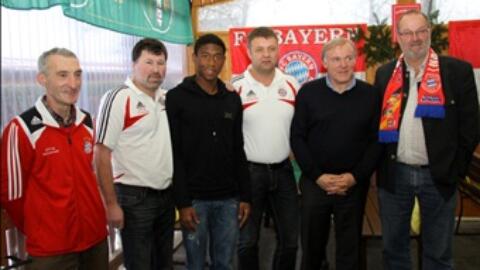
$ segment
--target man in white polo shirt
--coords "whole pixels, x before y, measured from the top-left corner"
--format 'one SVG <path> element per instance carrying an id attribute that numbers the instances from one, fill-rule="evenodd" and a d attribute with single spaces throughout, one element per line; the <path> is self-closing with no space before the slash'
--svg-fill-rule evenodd
<path id="1" fill-rule="evenodd" d="M 159 88 L 165 77 L 167 52 L 163 43 L 153 39 L 143 39 L 136 44 L 132 51 L 133 69 L 132 76 L 119 88 L 109 91 L 102 98 L 97 122 L 95 162 L 107 208 L 107 219 L 113 227 L 121 229 L 125 266 L 128 270 L 163 269 L 172 269 L 172 256 L 174 213 L 174 204 L 170 189 L 173 167 L 170 134 L 165 107 L 165 91 Z"/>
<path id="2" fill-rule="evenodd" d="M 250 218 L 240 233 L 238 250 L 239 262 L 239 269 L 259 269 L 258 254 L 258 243 L 261 220 L 266 207 L 270 208 L 276 229 L 278 242 L 273 260 L 273 269 L 295 269 L 295 265 L 298 236 L 298 215 L 297 190 L 292 168 L 288 158 L 290 151 L 289 139 L 290 135 L 290 126 L 294 111 L 295 98 L 299 87 L 298 82 L 291 76 L 285 74 L 276 67 L 278 59 L 278 39 L 272 29 L 264 27 L 260 27 L 251 31 L 248 37 L 248 54 L 252 63 L 243 74 L 233 79 L 232 83 L 241 98 L 244 111 L 243 122 L 243 130 L 246 152 L 251 176 L 252 198 L 252 210 Z"/>

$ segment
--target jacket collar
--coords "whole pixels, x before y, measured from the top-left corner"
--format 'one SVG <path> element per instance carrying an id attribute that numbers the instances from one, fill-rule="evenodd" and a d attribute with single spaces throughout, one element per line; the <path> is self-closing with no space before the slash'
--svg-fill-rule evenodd
<path id="1" fill-rule="evenodd" d="M 40 114 L 42 118 L 43 124 L 53 127 L 57 128 L 61 128 L 57 121 L 55 119 L 44 104 L 42 100 L 44 97 L 43 95 L 36 100 L 35 107 Z M 77 126 L 81 124 L 86 116 L 86 114 L 81 111 L 78 107 L 74 105 L 75 112 L 75 116 L 74 125 Z"/>

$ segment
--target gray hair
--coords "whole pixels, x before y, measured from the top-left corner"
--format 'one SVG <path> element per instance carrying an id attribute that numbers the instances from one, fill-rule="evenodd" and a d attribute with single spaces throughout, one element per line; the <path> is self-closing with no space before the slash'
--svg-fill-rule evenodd
<path id="1" fill-rule="evenodd" d="M 431 28 L 431 23 L 427 15 L 420 11 L 416 9 L 410 9 L 401 14 L 400 15 L 396 23 L 396 30 L 398 34 L 400 30 L 400 23 L 405 16 L 410 15 L 419 15 L 423 17 L 427 24 L 428 28 Z"/>
<path id="2" fill-rule="evenodd" d="M 355 59 L 357 55 L 357 49 L 355 44 L 352 40 L 342 37 L 338 37 L 340 38 L 336 38 L 332 39 L 325 44 L 322 49 L 322 55 L 321 53 L 322 61 L 326 62 L 325 61 L 326 55 L 328 51 L 339 46 L 344 46 L 342 45 L 348 44 L 353 48 L 354 54 Z"/>
<path id="3" fill-rule="evenodd" d="M 65 48 L 58 48 L 56 47 L 42 53 L 38 59 L 37 66 L 38 64 L 38 72 L 46 74 L 47 72 L 47 58 L 53 55 L 60 55 L 65 57 L 69 57 L 73 58 L 78 59 L 76 55 L 71 51 Z"/>

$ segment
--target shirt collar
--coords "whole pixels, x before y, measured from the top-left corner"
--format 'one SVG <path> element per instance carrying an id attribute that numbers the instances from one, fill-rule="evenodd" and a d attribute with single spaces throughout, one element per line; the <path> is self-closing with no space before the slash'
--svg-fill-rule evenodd
<path id="1" fill-rule="evenodd" d="M 406 60 L 404 61 L 408 72 L 411 74 L 412 78 L 413 78 L 418 81 L 419 80 L 421 79 L 424 73 L 426 65 L 427 59 L 429 57 L 425 57 L 425 58 L 420 66 L 419 72 L 415 78 L 415 72 L 414 68 L 410 65 L 408 63 Z"/>
<path id="2" fill-rule="evenodd" d="M 46 96 L 44 96 L 41 100 L 43 104 L 47 110 L 60 127 L 68 127 L 72 125 L 75 121 L 76 117 L 76 110 L 74 106 L 70 106 L 70 113 L 69 118 L 65 119 L 54 111 L 48 104 L 46 100 Z"/>
<path id="3" fill-rule="evenodd" d="M 252 83 L 261 85 L 265 86 L 264 85 L 256 80 L 252 75 L 250 71 L 251 69 L 251 64 L 250 64 L 245 71 L 245 77 Z M 280 69 L 276 68 L 275 69 L 275 74 L 273 79 L 270 85 L 274 85 L 280 78 L 281 80 L 281 74 L 283 74 L 283 73 Z"/>
<path id="4" fill-rule="evenodd" d="M 130 77 L 126 77 L 128 78 L 125 81 L 125 85 L 132 89 L 138 96 L 142 96 L 150 98 L 151 97 L 141 90 L 135 85 Z M 165 93 L 165 89 L 164 91 L 160 86 L 157 91 L 155 93 L 155 101 L 159 101 L 160 99 L 164 97 Z"/>
<path id="5" fill-rule="evenodd" d="M 352 80 L 345 90 L 344 92 L 349 91 L 355 87 L 356 85 L 356 80 L 354 76 L 352 79 Z M 336 92 L 332 82 L 331 81 L 327 73 L 326 78 L 326 83 L 328 87 L 332 89 L 332 90 Z"/>

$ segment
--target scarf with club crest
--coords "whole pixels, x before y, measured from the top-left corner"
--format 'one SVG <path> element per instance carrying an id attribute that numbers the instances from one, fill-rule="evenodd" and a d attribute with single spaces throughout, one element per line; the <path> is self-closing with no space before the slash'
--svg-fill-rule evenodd
<path id="1" fill-rule="evenodd" d="M 445 118 L 445 111 L 444 107 L 445 99 L 441 81 L 438 56 L 434 51 L 430 48 L 427 58 L 426 65 L 418 92 L 417 106 L 415 112 L 415 117 Z M 398 142 L 399 134 L 399 128 L 403 94 L 403 73 L 402 62 L 404 61 L 402 53 L 397 62 L 391 78 L 388 83 L 383 99 L 379 131 L 379 142 L 384 143 Z"/>

